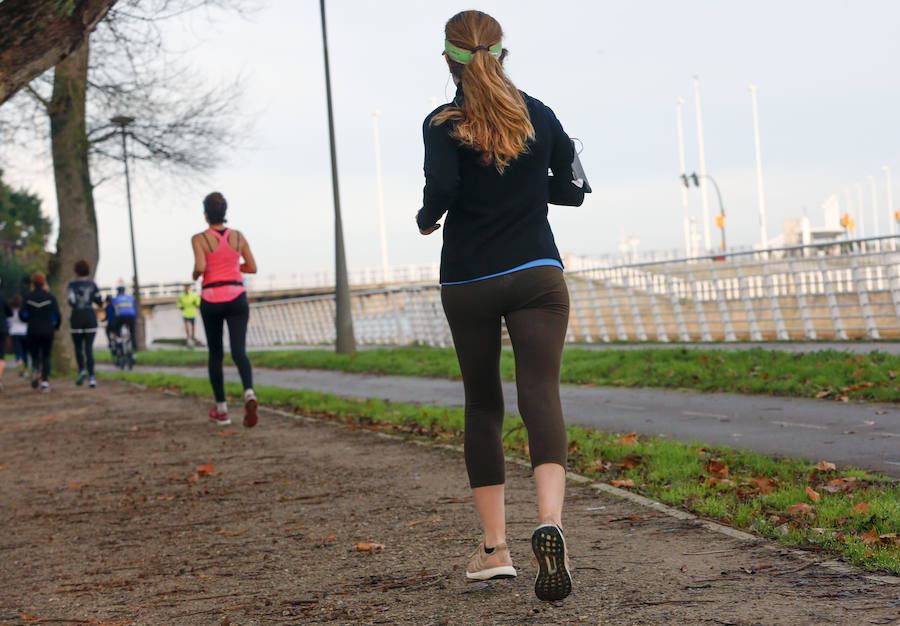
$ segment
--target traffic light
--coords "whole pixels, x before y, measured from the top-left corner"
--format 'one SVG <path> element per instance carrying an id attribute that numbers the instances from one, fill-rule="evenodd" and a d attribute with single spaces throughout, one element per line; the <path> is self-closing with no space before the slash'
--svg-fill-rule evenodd
<path id="1" fill-rule="evenodd" d="M 687 175 L 683 173 L 681 176 L 683 183 L 686 188 L 689 188 L 689 181 Z M 898 215 L 900 215 L 900 211 L 898 211 Z M 900 217 L 897 218 L 900 219 Z"/>
<path id="2" fill-rule="evenodd" d="M 900 221 L 900 210 L 897 210 L 895 214 L 895 219 L 898 221 Z"/>
<path id="3" fill-rule="evenodd" d="M 849 219 L 848 230 L 851 232 L 853 232 L 855 225 L 855 220 L 852 218 Z"/>
<path id="4" fill-rule="evenodd" d="M 699 187 L 699 181 L 698 176 L 696 173 L 692 173 L 691 177 L 696 187 Z"/>
<path id="5" fill-rule="evenodd" d="M 848 228 L 850 222 L 850 218 L 848 213 L 846 213 L 841 217 L 840 221 L 840 225 L 844 228 Z M 898 215 L 900 215 L 900 211 L 898 211 Z"/>
<path id="6" fill-rule="evenodd" d="M 715 222 L 717 227 L 720 228 L 724 228 L 724 215 L 719 214 L 715 218 Z"/>

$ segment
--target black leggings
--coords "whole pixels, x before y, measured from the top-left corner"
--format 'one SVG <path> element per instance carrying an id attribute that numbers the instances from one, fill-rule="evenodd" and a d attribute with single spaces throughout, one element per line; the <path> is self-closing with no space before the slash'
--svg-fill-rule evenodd
<path id="1" fill-rule="evenodd" d="M 96 334 L 96 329 L 91 330 L 83 329 L 73 329 L 71 334 L 73 342 L 79 373 L 87 370 L 88 376 L 94 376 L 94 366 L 93 345 Z"/>
<path id="2" fill-rule="evenodd" d="M 528 434 L 532 467 L 551 462 L 567 467 L 567 438 L 559 395 L 559 374 L 569 312 L 569 297 L 562 271 L 554 266 L 533 268 L 471 283 L 443 286 L 441 290 L 442 303 L 450 326 L 462 374 L 465 391 L 465 458 L 470 484 L 474 488 L 505 483 L 505 475 L 502 430 L 504 408 L 500 374 L 501 332 L 501 317 L 505 318 L 515 357 L 518 406 Z"/>
<path id="3" fill-rule="evenodd" d="M 246 354 L 246 334 L 249 316 L 249 306 L 245 292 L 235 299 L 227 302 L 216 303 L 201 301 L 200 310 L 207 339 L 209 355 L 208 360 L 209 379 L 217 402 L 225 402 L 223 363 L 224 354 L 223 343 L 223 324 L 227 322 L 230 342 L 231 356 L 238 369 L 244 389 L 252 388 L 252 371 L 250 362 Z"/>
<path id="4" fill-rule="evenodd" d="M 31 351 L 32 363 L 32 368 L 40 373 L 40 379 L 45 382 L 49 379 L 51 367 L 51 356 L 53 340 L 53 334 L 48 335 L 28 335 L 28 345 Z"/>

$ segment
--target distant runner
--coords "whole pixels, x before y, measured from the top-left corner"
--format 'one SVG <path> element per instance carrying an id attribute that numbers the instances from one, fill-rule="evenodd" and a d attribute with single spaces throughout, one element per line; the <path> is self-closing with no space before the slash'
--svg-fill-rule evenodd
<path id="1" fill-rule="evenodd" d="M 5 370 L 5 354 L 8 332 L 8 324 L 7 320 L 12 314 L 11 308 L 2 292 L 0 292 L 0 393 L 3 389 L 2 377 Z"/>
<path id="2" fill-rule="evenodd" d="M 187 338 L 186 343 L 189 348 L 195 345 L 195 325 L 197 310 L 201 303 L 200 296 L 192 292 L 190 284 L 185 284 L 183 293 L 179 295 L 176 301 L 177 307 L 181 310 Z"/>
<path id="3" fill-rule="evenodd" d="M 59 328 L 61 321 L 61 315 L 56 298 L 47 290 L 46 277 L 42 272 L 35 272 L 31 277 L 30 282 L 33 289 L 26 295 L 23 308 L 19 314 L 20 318 L 28 324 L 27 339 L 32 359 L 32 375 L 31 386 L 36 389 L 40 385 L 41 392 L 46 393 L 50 391 L 49 380 L 51 365 L 51 356 L 54 334 Z"/>
<path id="4" fill-rule="evenodd" d="M 19 312 L 22 309 L 23 303 L 22 295 L 16 294 L 9 302 L 11 314 L 7 319 L 7 327 L 13 350 L 19 370 L 20 376 L 25 377 L 27 374 L 27 369 L 29 357 L 29 351 L 26 344 L 27 324 L 20 319 Z"/>
<path id="5" fill-rule="evenodd" d="M 254 427 L 257 422 L 257 399 L 252 387 L 252 368 L 245 349 L 247 328 L 249 317 L 249 305 L 241 273 L 256 273 L 257 267 L 246 238 L 238 231 L 224 227 L 227 203 L 222 193 L 212 192 L 203 201 L 205 219 L 209 225 L 208 229 L 193 236 L 191 241 L 195 258 L 193 280 L 203 276 L 201 310 L 208 347 L 208 372 L 217 405 L 209 413 L 209 419 L 221 425 L 230 424 L 224 387 L 223 360 L 223 327 L 227 321 L 232 358 L 238 369 L 244 389 L 244 427 Z"/>
<path id="6" fill-rule="evenodd" d="M 93 346 L 98 326 L 94 305 L 100 306 L 102 302 L 98 287 L 90 277 L 91 271 L 90 264 L 85 260 L 81 260 L 74 264 L 76 279 L 68 284 L 66 292 L 67 300 L 72 309 L 70 320 L 71 332 L 78 368 L 78 375 L 75 382 L 80 387 L 88 377 L 90 387 L 96 387 L 96 379 L 94 373 L 94 365 Z"/>

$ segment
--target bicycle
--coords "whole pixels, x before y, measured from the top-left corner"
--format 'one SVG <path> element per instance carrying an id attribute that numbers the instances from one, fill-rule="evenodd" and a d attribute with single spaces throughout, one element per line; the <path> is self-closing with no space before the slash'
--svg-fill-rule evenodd
<path id="1" fill-rule="evenodd" d="M 122 325 L 119 330 L 118 334 L 113 335 L 113 341 L 111 348 L 115 365 L 121 370 L 131 370 L 135 363 L 135 358 L 129 330 L 128 326 Z"/>

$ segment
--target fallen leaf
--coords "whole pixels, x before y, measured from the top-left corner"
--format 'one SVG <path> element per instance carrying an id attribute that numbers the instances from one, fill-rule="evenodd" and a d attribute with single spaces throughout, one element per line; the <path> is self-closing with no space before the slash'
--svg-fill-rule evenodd
<path id="1" fill-rule="evenodd" d="M 161 495 L 156 497 L 156 499 L 160 501 L 168 501 L 173 500 L 177 497 L 174 495 Z"/>
<path id="2" fill-rule="evenodd" d="M 362 542 L 355 545 L 354 549 L 361 552 L 372 551 L 376 551 L 383 550 L 386 546 L 383 544 L 367 542 Z"/>
<path id="3" fill-rule="evenodd" d="M 6 470 L 8 466 L 4 464 L 2 465 L 0 465 L 0 471 Z"/>
<path id="4" fill-rule="evenodd" d="M 196 467 L 196 471 L 198 476 L 214 475 L 214 467 L 212 463 L 207 464 Z"/>
<path id="5" fill-rule="evenodd" d="M 827 390 L 826 391 L 822 391 L 816 394 L 815 397 L 818 398 L 822 398 L 826 397 L 832 393 L 831 391 Z"/>
<path id="6" fill-rule="evenodd" d="M 827 461 L 821 460 L 814 467 L 821 471 L 827 471 L 836 469 L 836 465 L 833 463 Z"/>
<path id="7" fill-rule="evenodd" d="M 875 410 L 875 414 L 878 415 L 883 415 L 887 414 L 887 411 L 881 410 Z"/>
<path id="8" fill-rule="evenodd" d="M 785 513 L 789 515 L 796 513 L 801 513 L 807 515 L 814 515 L 815 511 L 814 507 L 806 503 L 797 503 L 786 508 Z"/>
<path id="9" fill-rule="evenodd" d="M 866 501 L 862 501 L 853 507 L 854 511 L 860 514 L 864 514 L 870 512 L 870 507 Z"/>
<path id="10" fill-rule="evenodd" d="M 723 477 L 727 477 L 729 474 L 729 469 L 720 459 L 716 458 L 709 460 L 705 466 L 705 471 L 710 474 L 714 474 Z"/>
<path id="11" fill-rule="evenodd" d="M 643 460 L 643 456 L 638 454 L 630 454 L 625 456 L 622 463 L 622 467 L 626 470 L 629 470 L 634 468 L 641 464 Z"/>
<path id="12" fill-rule="evenodd" d="M 196 483 L 199 479 L 199 475 L 196 473 L 186 478 L 187 482 L 192 483 Z"/>
<path id="13" fill-rule="evenodd" d="M 217 435 L 223 437 L 227 437 L 234 436 L 238 434 L 238 431 L 228 430 L 224 431 L 221 431 L 217 433 Z"/>
<path id="14" fill-rule="evenodd" d="M 729 479 L 724 478 L 708 477 L 705 482 L 703 486 L 717 485 L 736 486 L 735 482 Z"/>
<path id="15" fill-rule="evenodd" d="M 870 545 L 870 544 L 878 541 L 879 536 L 875 528 L 873 528 L 867 533 L 863 534 L 859 537 L 865 545 Z"/>
<path id="16" fill-rule="evenodd" d="M 806 485 L 805 490 L 808 496 L 812 502 L 817 503 L 820 499 L 820 495 L 810 487 Z"/>
<path id="17" fill-rule="evenodd" d="M 687 572 L 687 565 L 685 564 L 683 564 L 680 569 L 681 572 Z"/>
<path id="18" fill-rule="evenodd" d="M 890 378 L 893 379 L 897 376 L 897 372 L 895 371 L 889 370 L 888 373 Z"/>
<path id="19" fill-rule="evenodd" d="M 637 436 L 635 431 L 624 436 L 615 442 L 618 444 L 623 445 L 633 445 L 637 444 Z"/>
<path id="20" fill-rule="evenodd" d="M 28 615 L 24 613 L 20 615 L 20 618 L 27 621 L 39 619 L 36 615 Z"/>
<path id="21" fill-rule="evenodd" d="M 854 477 L 845 477 L 843 478 L 836 478 L 827 482 L 823 489 L 831 493 L 836 493 L 850 491 L 858 485 L 858 478 Z"/>
<path id="22" fill-rule="evenodd" d="M 633 479 L 625 479 L 623 480 L 612 480 L 611 483 L 612 486 L 621 488 L 622 487 L 635 487 Z"/>
<path id="23" fill-rule="evenodd" d="M 773 479 L 761 477 L 758 477 L 754 479 L 748 479 L 746 482 L 754 486 L 762 493 L 770 493 L 776 491 L 778 486 L 777 482 Z"/>
<path id="24" fill-rule="evenodd" d="M 320 545 L 325 546 L 336 538 L 336 534 L 331 534 L 324 539 Z"/>
<path id="25" fill-rule="evenodd" d="M 129 428 L 129 431 L 133 432 L 137 432 L 139 429 L 139 427 L 135 425 Z"/>
<path id="26" fill-rule="evenodd" d="M 69 488 L 75 489 L 80 488 L 84 486 L 84 483 L 74 482 L 69 484 Z"/>

